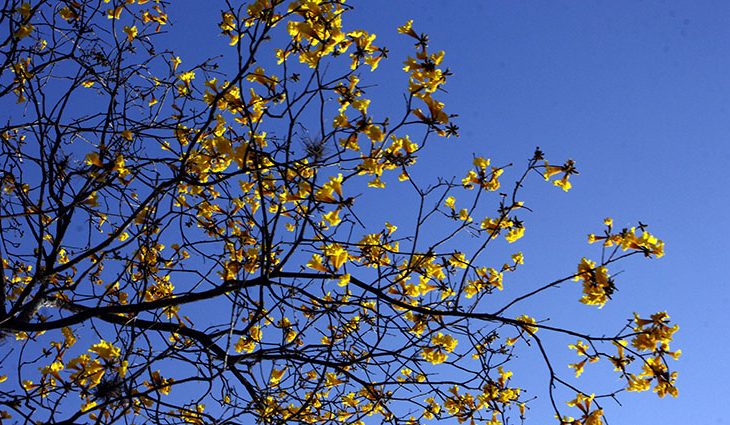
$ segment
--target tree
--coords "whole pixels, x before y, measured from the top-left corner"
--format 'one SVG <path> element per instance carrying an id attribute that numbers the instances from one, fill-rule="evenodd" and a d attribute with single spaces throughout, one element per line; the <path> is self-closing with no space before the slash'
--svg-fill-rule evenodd
<path id="1" fill-rule="evenodd" d="M 170 3 L 140 0 L 6 1 L 2 11 L 2 106 L 13 113 L 2 124 L 0 328 L 7 349 L 0 372 L 0 414 L 11 421 L 127 423 L 424 423 L 438 419 L 500 424 L 516 423 L 535 400 L 514 384 L 509 367 L 517 352 L 536 350 L 550 378 L 544 387 L 559 424 L 602 424 L 602 401 L 624 389 L 678 395 L 668 360 L 680 356 L 668 346 L 676 329 L 665 312 L 635 317 L 611 330 L 613 337 L 584 333 L 578 324 L 551 326 L 537 313 L 513 313 L 523 303 L 574 279 L 582 285 L 581 303 L 602 308 L 617 287 L 607 268 L 630 256 L 662 257 L 663 245 L 643 224 L 620 230 L 607 218 L 602 231 L 588 238 L 600 246 L 600 260 L 581 259 L 576 270 L 557 280 L 539 282 L 501 307 L 487 302 L 524 262 L 520 251 L 498 257 L 524 236 L 522 187 L 537 178 L 568 192 L 577 169 L 571 159 L 558 166 L 537 149 L 511 183 L 503 183 L 505 167 L 477 155 L 464 178 L 417 179 L 409 172 L 432 139 L 456 136 L 459 130 L 440 99 L 450 73 L 443 65 L 444 53 L 429 50 L 429 40 L 408 22 L 397 30 L 415 44 L 415 54 L 406 58 L 403 96 L 372 100 L 366 95 L 389 51 L 374 44 L 376 36 L 347 23 L 350 6 L 341 1 L 300 1 L 258 0 L 245 5 L 224 1 L 217 30 L 228 43 L 227 54 L 189 66 L 174 52 L 174 40 L 165 37 Z M 577 386 L 560 372 L 543 340 L 553 334 L 571 337 L 577 358 L 570 366 L 578 377 L 589 363 L 605 363 L 623 380 L 622 388 Z M 369 193 L 405 190 L 417 199 L 406 231 L 389 222 L 372 224 Z M 377 101 L 400 105 L 400 114 L 383 115 Z"/>

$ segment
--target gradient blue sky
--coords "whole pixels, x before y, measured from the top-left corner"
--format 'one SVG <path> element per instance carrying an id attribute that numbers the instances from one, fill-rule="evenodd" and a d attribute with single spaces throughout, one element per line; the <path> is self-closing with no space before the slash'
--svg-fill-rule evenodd
<path id="1" fill-rule="evenodd" d="M 404 55 L 410 52 L 410 41 L 396 34 L 396 27 L 413 18 L 416 31 L 429 33 L 433 49 L 446 49 L 446 64 L 456 73 L 447 84 L 448 95 L 442 96 L 450 113 L 458 113 L 462 136 L 457 142 L 432 143 L 430 153 L 419 159 L 423 175 L 463 176 L 474 152 L 491 157 L 499 164 L 524 162 L 538 145 L 556 162 L 573 157 L 580 171 L 569 194 L 535 181 L 525 192 L 525 198 L 536 212 L 524 217 L 529 230 L 522 247 L 528 262 L 517 278 L 527 287 L 571 273 L 580 257 L 598 254 L 585 244 L 586 233 L 599 230 L 603 216 L 612 216 L 618 226 L 634 225 L 639 219 L 666 242 L 666 257 L 656 261 L 632 261 L 621 265 L 616 299 L 600 312 L 577 304 L 578 288 L 542 301 L 548 305 L 525 305 L 526 313 L 538 307 L 558 325 L 578 317 L 584 329 L 613 332 L 634 310 L 647 314 L 666 309 L 681 327 L 674 344 L 684 352 L 676 366 L 680 373 L 680 398 L 659 399 L 651 394 L 621 394 L 622 408 L 607 402 L 608 423 L 719 424 L 726 420 L 717 400 L 730 393 L 730 374 L 724 362 L 728 348 L 728 278 L 724 268 L 730 258 L 726 245 L 730 232 L 726 212 L 730 204 L 729 180 L 724 169 L 730 158 L 730 1 L 482 1 L 366 0 L 348 2 L 357 8 L 348 24 L 378 33 L 378 43 L 391 47 L 391 59 L 382 63 L 371 96 L 386 102 L 401 93 L 406 81 L 400 69 Z M 208 39 L 196 32 L 179 30 L 206 18 L 213 26 L 219 17 L 202 2 L 186 2 L 175 16 L 180 43 L 188 45 L 190 60 L 210 54 Z M 537 401 L 528 423 L 547 423 L 551 415 Z M 372 211 L 385 217 L 392 211 Z M 591 369 L 580 379 L 591 379 Z M 531 390 L 539 396 L 542 387 Z"/>
<path id="2" fill-rule="evenodd" d="M 445 63 L 454 73 L 446 87 L 448 93 L 440 96 L 450 113 L 457 113 L 462 136 L 459 140 L 434 141 L 414 172 L 425 179 L 437 175 L 461 178 L 470 166 L 473 153 L 490 157 L 499 165 L 514 162 L 518 171 L 538 145 L 556 163 L 572 157 L 581 173 L 572 180 L 574 188 L 567 194 L 534 178 L 522 196 L 534 212 L 520 217 L 526 221 L 527 235 L 513 250 L 523 250 L 527 264 L 507 283 L 520 291 L 573 273 L 580 257 L 598 257 L 598 249 L 586 245 L 586 233 L 601 231 L 603 217 L 612 216 L 618 226 L 631 226 L 640 220 L 666 242 L 666 257 L 654 261 L 627 261 L 611 272 L 622 272 L 618 280 L 619 292 L 603 310 L 580 305 L 578 284 L 570 285 L 510 311 L 511 316 L 526 313 L 559 326 L 577 322 L 583 331 L 614 333 L 635 310 L 645 315 L 666 309 L 680 326 L 673 348 L 681 348 L 684 354 L 674 365 L 679 372 L 680 398 L 659 399 L 652 394 L 621 394 L 622 409 L 611 402 L 605 405 L 610 424 L 721 424 L 725 420 L 721 402 L 730 391 L 730 373 L 724 363 L 729 346 L 726 305 L 730 299 L 724 267 L 730 260 L 726 243 L 730 230 L 726 215 L 730 202 L 725 166 L 730 160 L 730 1 L 509 1 L 353 0 L 347 28 L 360 27 L 379 35 L 376 44 L 390 47 L 391 57 L 371 79 L 379 83 L 367 93 L 374 99 L 374 108 L 399 101 L 408 77 L 400 70 L 405 55 L 411 53 L 411 40 L 396 33 L 396 27 L 413 18 L 416 31 L 430 34 L 431 48 L 447 50 Z M 172 21 L 171 40 L 187 65 L 195 63 L 228 47 L 214 31 L 189 30 L 200 24 L 215 29 L 221 15 L 211 1 L 177 1 L 169 10 Z M 546 408 L 544 367 L 526 354 L 515 367 L 515 384 L 523 382 L 537 398 L 526 424 L 551 423 L 551 412 Z M 368 219 L 381 224 L 385 219 L 407 222 L 407 199 L 385 193 L 370 207 Z M 558 355 L 563 366 L 577 359 L 561 341 Z M 589 367 L 581 380 L 614 378 Z M 505 184 L 517 175 L 506 173 Z"/>
<path id="3" fill-rule="evenodd" d="M 580 245 L 605 214 L 614 217 L 620 226 L 641 219 L 667 243 L 667 256 L 657 261 L 627 263 L 619 280 L 620 292 L 613 303 L 589 320 L 624 317 L 626 309 L 650 312 L 666 308 L 680 326 L 675 343 L 684 353 L 678 363 L 680 398 L 660 400 L 652 395 L 622 394 L 623 409 L 607 405 L 611 424 L 644 423 L 723 423 L 726 415 L 717 402 L 730 393 L 730 374 L 725 364 L 728 348 L 728 276 L 724 269 L 730 259 L 727 243 L 730 229 L 726 215 L 730 202 L 729 179 L 725 170 L 730 157 L 730 2 L 720 1 L 442 1 L 356 1 L 363 26 L 391 40 L 394 27 L 412 18 L 416 29 L 430 34 L 433 47 L 447 51 L 446 61 L 456 75 L 448 82 L 447 110 L 458 113 L 463 135 L 457 145 L 434 144 L 433 164 L 445 169 L 462 170 L 472 152 L 484 153 L 502 162 L 521 161 L 538 145 L 555 160 L 572 156 L 581 171 L 570 194 L 554 193 L 543 188 L 529 195 L 536 212 L 526 218 L 528 227 L 527 274 L 555 276 L 572 265 L 577 255 L 592 254 Z M 383 67 L 400 65 L 396 57 Z"/>

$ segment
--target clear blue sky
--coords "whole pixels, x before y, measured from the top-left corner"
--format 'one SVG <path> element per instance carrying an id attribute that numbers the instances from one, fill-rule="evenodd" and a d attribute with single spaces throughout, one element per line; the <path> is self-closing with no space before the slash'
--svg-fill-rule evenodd
<path id="1" fill-rule="evenodd" d="M 351 0 L 356 9 L 346 27 L 360 27 L 379 35 L 376 44 L 390 47 L 391 55 L 372 80 L 380 83 L 370 91 L 374 104 L 400 100 L 407 76 L 399 70 L 412 42 L 396 33 L 396 27 L 413 18 L 416 31 L 430 34 L 431 48 L 446 50 L 446 64 L 454 73 L 446 87 L 448 93 L 439 97 L 446 102 L 448 112 L 459 114 L 460 140 L 434 141 L 416 169 L 420 176 L 463 176 L 474 154 L 489 156 L 498 164 L 523 164 L 538 145 L 556 163 L 572 157 L 581 174 L 572 179 L 574 189 L 567 193 L 533 178 L 523 197 L 534 212 L 524 216 L 528 233 L 516 248 L 525 252 L 526 264 L 508 284 L 525 289 L 573 273 L 581 256 L 597 258 L 598 250 L 586 244 L 586 233 L 600 231 L 603 217 L 612 216 L 618 226 L 630 226 L 640 220 L 666 242 L 666 256 L 660 260 L 626 262 L 612 272 L 622 272 L 618 279 L 619 292 L 602 311 L 578 303 L 580 289 L 574 284 L 511 311 L 513 315 L 527 313 L 557 326 L 578 322 L 580 330 L 613 333 L 634 310 L 646 315 L 666 309 L 680 326 L 673 348 L 681 348 L 684 356 L 673 365 L 679 372 L 679 399 L 658 399 L 654 394 L 620 394 L 621 407 L 606 402 L 609 424 L 721 424 L 725 419 L 720 400 L 730 393 L 730 373 L 723 364 L 730 346 L 726 308 L 730 298 L 724 266 L 730 262 L 726 241 L 730 235 L 728 175 L 723 171 L 730 158 L 730 1 L 507 1 Z M 215 30 L 220 17 L 217 7 L 205 1 L 179 1 L 168 8 L 172 22 L 169 39 L 187 66 L 229 48 Z M 537 397 L 526 424 L 553 423 L 545 399 L 544 370 L 526 354 L 522 366 L 516 365 L 514 383 L 524 382 Z M 407 201 L 390 199 L 406 205 L 379 202 L 370 212 L 375 223 L 388 219 L 407 221 Z M 589 367 L 581 380 L 614 377 Z M 576 360 L 562 343 L 557 349 L 565 354 L 563 365 Z M 201 22 L 207 31 L 190 30 Z"/>
<path id="2" fill-rule="evenodd" d="M 404 54 L 410 53 L 409 41 L 397 35 L 395 28 L 411 18 L 417 31 L 429 33 L 432 48 L 447 50 L 446 62 L 455 74 L 448 82 L 447 111 L 458 114 L 462 136 L 458 142 L 432 143 L 430 153 L 420 159 L 422 172 L 461 176 L 475 153 L 492 157 L 497 163 L 523 163 L 537 145 L 556 161 L 573 157 L 581 173 L 568 195 L 535 181 L 524 197 L 536 211 L 527 217 L 528 233 L 521 248 L 526 254 L 526 266 L 519 278 L 527 286 L 572 272 L 579 257 L 597 255 L 585 242 L 585 234 L 599 229 L 603 217 L 612 216 L 621 227 L 643 221 L 667 243 L 664 259 L 624 263 L 618 283 L 620 291 L 601 312 L 576 303 L 577 288 L 526 311 L 561 324 L 577 316 L 587 330 L 614 331 L 633 310 L 646 314 L 666 309 L 681 327 L 674 344 L 684 352 L 678 363 L 680 398 L 659 399 L 652 394 L 621 394 L 622 407 L 606 404 L 610 424 L 642 423 L 647 424 L 723 423 L 725 415 L 716 402 L 730 392 L 730 374 L 723 364 L 729 347 L 727 330 L 728 278 L 723 266 L 730 260 L 726 243 L 730 229 L 725 213 L 730 205 L 729 179 L 724 170 L 730 156 L 730 1 L 483 1 L 365 0 L 348 2 L 357 8 L 349 24 L 377 33 L 379 43 L 392 48 L 391 58 L 381 63 L 377 86 L 371 90 L 383 99 L 401 94 L 405 78 L 399 70 Z M 219 17 L 202 2 L 182 6 L 186 14 L 173 13 L 180 41 L 192 47 L 187 55 L 202 57 L 209 53 L 208 40 L 195 31 L 179 31 L 207 16 L 212 26 Z M 549 423 L 550 413 L 539 407 L 539 399 L 528 423 Z M 591 369 L 580 379 L 590 379 Z"/>
<path id="3" fill-rule="evenodd" d="M 544 188 L 529 195 L 536 212 L 528 217 L 527 275 L 556 277 L 582 255 L 594 254 L 584 246 L 585 236 L 608 214 L 625 226 L 639 218 L 667 242 L 667 255 L 658 261 L 627 263 L 619 280 L 620 291 L 613 304 L 588 318 L 587 327 L 600 320 L 618 320 L 634 308 L 646 313 L 666 308 L 681 327 L 675 343 L 684 353 L 676 367 L 680 372 L 679 399 L 659 399 L 652 395 L 622 394 L 623 409 L 608 404 L 609 421 L 613 424 L 640 423 L 723 423 L 725 412 L 716 403 L 730 393 L 730 373 L 724 363 L 728 349 L 728 275 L 723 268 L 730 259 L 727 243 L 730 227 L 726 216 L 730 201 L 726 169 L 730 153 L 730 1 L 511 1 L 358 1 L 364 27 L 392 40 L 393 28 L 411 17 L 417 30 L 430 33 L 433 48 L 447 50 L 446 62 L 456 74 L 448 81 L 447 110 L 458 113 L 462 136 L 457 145 L 434 144 L 433 163 L 459 174 L 472 152 L 484 153 L 502 162 L 523 161 L 538 144 L 551 158 L 573 157 L 581 173 L 569 194 L 555 193 Z M 396 55 L 386 66 L 399 66 Z"/>

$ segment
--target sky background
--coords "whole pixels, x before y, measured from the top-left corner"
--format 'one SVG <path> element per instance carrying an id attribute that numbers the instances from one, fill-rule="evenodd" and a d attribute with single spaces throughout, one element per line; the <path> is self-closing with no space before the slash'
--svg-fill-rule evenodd
<path id="1" fill-rule="evenodd" d="M 572 178 L 573 188 L 568 194 L 533 177 L 521 196 L 534 211 L 521 217 L 528 227 L 525 238 L 508 249 L 524 251 L 527 264 L 504 282 L 518 292 L 573 273 L 581 256 L 597 259 L 601 250 L 586 243 L 586 234 L 601 231 L 603 217 L 613 217 L 617 227 L 633 226 L 639 219 L 666 243 L 666 257 L 656 260 L 631 259 L 610 270 L 618 276 L 619 291 L 603 310 L 579 304 L 580 286 L 575 282 L 507 312 L 511 317 L 526 313 L 555 325 L 571 325 L 586 331 L 613 334 L 635 310 L 645 316 L 666 309 L 680 328 L 672 348 L 682 348 L 683 357 L 672 365 L 679 373 L 679 399 L 658 399 L 654 394 L 620 394 L 623 409 L 610 402 L 605 405 L 610 424 L 721 424 L 727 422 L 722 404 L 730 389 L 730 373 L 725 361 L 730 346 L 726 306 L 730 300 L 726 267 L 730 260 L 726 244 L 730 231 L 726 212 L 730 206 L 729 179 L 724 170 L 730 158 L 730 1 L 518 1 L 352 0 L 355 10 L 346 20 L 346 27 L 359 27 L 378 34 L 376 44 L 390 47 L 391 56 L 369 80 L 374 109 L 398 102 L 408 79 L 400 69 L 405 56 L 412 53 L 411 40 L 397 34 L 396 27 L 413 18 L 416 31 L 430 34 L 431 50 L 446 50 L 446 65 L 455 73 L 446 86 L 448 93 L 439 96 L 462 130 L 459 140 L 433 140 L 413 173 L 425 181 L 439 176 L 463 178 L 475 154 L 491 157 L 496 165 L 516 164 L 503 180 L 507 186 L 539 145 L 553 163 L 572 158 L 581 174 Z M 215 30 L 221 14 L 208 1 L 178 1 L 168 10 L 173 21 L 170 37 L 187 66 L 226 49 L 227 44 Z M 538 360 L 527 353 L 515 367 L 514 384 L 524 383 L 538 398 L 532 405 L 527 424 L 552 423 L 545 396 L 545 370 Z M 388 219 L 408 229 L 409 198 L 394 191 L 362 198 L 368 218 L 379 225 Z M 575 340 L 554 342 L 558 368 L 578 360 L 566 347 Z M 579 381 L 616 378 L 603 367 L 589 367 Z M 202 23 L 208 31 L 192 30 Z M 569 378 L 573 373 L 566 367 L 562 373 Z"/>
<path id="2" fill-rule="evenodd" d="M 455 74 L 447 84 L 448 95 L 444 97 L 449 112 L 458 113 L 462 136 L 458 142 L 433 143 L 431 155 L 421 161 L 433 170 L 463 170 L 473 152 L 489 156 L 499 163 L 524 161 L 538 145 L 555 161 L 573 157 L 581 174 L 574 179 L 574 189 L 566 194 L 538 184 L 524 196 L 536 212 L 528 216 L 523 280 L 556 276 L 572 268 L 576 258 L 597 253 L 585 246 L 585 234 L 599 229 L 602 217 L 611 215 L 620 227 L 642 219 L 666 244 L 666 257 L 655 261 L 634 261 L 622 264 L 618 295 L 603 311 L 587 313 L 571 307 L 589 329 L 604 321 L 618 320 L 634 309 L 645 314 L 666 309 L 680 326 L 673 348 L 681 348 L 684 356 L 678 361 L 680 397 L 660 399 L 653 395 L 621 394 L 623 408 L 607 403 L 609 423 L 725 424 L 725 412 L 718 404 L 730 391 L 730 374 L 725 363 L 728 349 L 728 249 L 730 192 L 725 168 L 730 158 L 730 3 L 721 1 L 499 1 L 400 1 L 355 2 L 364 27 L 391 40 L 396 26 L 411 18 L 417 31 L 429 33 L 433 48 L 447 50 L 446 62 Z M 383 68 L 400 66 L 400 57 L 395 55 Z"/>
<path id="3" fill-rule="evenodd" d="M 649 423 L 678 424 L 693 423 L 724 424 L 725 412 L 718 404 L 730 391 L 730 374 L 725 362 L 729 348 L 726 305 L 730 299 L 725 267 L 730 259 L 726 245 L 730 230 L 726 216 L 730 198 L 725 167 L 730 160 L 730 1 L 503 1 L 365 0 L 348 2 L 356 8 L 346 24 L 379 34 L 376 44 L 389 46 L 391 54 L 371 81 L 378 81 L 368 94 L 380 103 L 399 101 L 407 77 L 400 70 L 404 57 L 412 51 L 410 39 L 396 34 L 396 27 L 413 18 L 416 31 L 430 34 L 431 49 L 447 51 L 445 63 L 454 73 L 447 85 L 448 94 L 440 96 L 450 113 L 459 113 L 460 140 L 432 143 L 415 172 L 426 178 L 435 175 L 463 177 L 474 154 L 489 156 L 498 164 L 524 164 L 538 145 L 554 163 L 573 158 L 581 174 L 572 179 L 574 188 L 567 194 L 534 178 L 522 196 L 535 211 L 526 216 L 527 235 L 519 247 L 526 255 L 526 266 L 514 276 L 514 284 L 527 288 L 573 272 L 581 256 L 598 257 L 600 251 L 586 244 L 586 233 L 601 231 L 601 219 L 611 215 L 618 226 L 633 226 L 639 219 L 667 243 L 665 258 L 624 262 L 611 273 L 622 272 L 614 300 L 601 310 L 578 304 L 579 284 L 515 309 L 514 314 L 530 313 L 555 325 L 579 322 L 583 330 L 612 333 L 635 311 L 646 315 L 666 309 L 680 327 L 672 348 L 682 348 L 683 357 L 673 364 L 679 372 L 679 399 L 660 399 L 652 394 L 621 394 L 622 409 L 610 402 L 605 405 L 610 424 Z M 186 45 L 189 60 L 209 56 L 213 40 L 196 31 L 179 31 L 204 19 L 215 25 L 219 16 L 203 2 L 184 2 L 185 13 L 174 13 L 176 45 Z M 538 397 L 527 423 L 546 423 L 552 414 L 544 408 L 544 371 L 528 355 L 514 379 L 523 379 Z M 372 220 L 407 218 L 408 200 L 384 193 L 378 205 L 397 205 L 393 208 L 371 207 Z M 614 377 L 589 368 L 580 380 Z M 565 355 L 563 365 L 576 359 L 562 344 Z"/>

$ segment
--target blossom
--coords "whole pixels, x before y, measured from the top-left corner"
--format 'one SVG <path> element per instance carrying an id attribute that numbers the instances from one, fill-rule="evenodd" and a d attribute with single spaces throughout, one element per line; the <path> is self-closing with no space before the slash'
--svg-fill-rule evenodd
<path id="1" fill-rule="evenodd" d="M 123 27 L 123 31 L 127 36 L 127 40 L 130 42 L 134 40 L 137 36 L 138 34 L 138 30 L 136 26 L 125 26 Z"/>
<path id="2" fill-rule="evenodd" d="M 431 362 L 433 364 L 440 364 L 447 360 L 448 356 L 446 353 L 454 352 L 453 351 L 458 343 L 456 339 L 449 335 L 445 335 L 440 332 L 431 338 L 431 346 L 427 347 L 421 352 L 421 356 L 427 361 Z"/>
<path id="3" fill-rule="evenodd" d="M 549 165 L 548 161 L 544 161 L 544 167 L 543 178 L 547 181 L 554 176 L 561 173 L 563 174 L 561 178 L 553 181 L 554 185 L 561 188 L 563 191 L 567 191 L 572 188 L 572 184 L 568 180 L 571 175 L 579 173 L 575 168 L 575 162 L 572 160 L 568 160 L 561 166 Z"/>
<path id="4" fill-rule="evenodd" d="M 100 342 L 91 346 L 88 351 L 91 352 L 96 353 L 97 355 L 105 360 L 112 360 L 120 356 L 121 350 L 117 347 L 110 343 L 102 339 Z"/>

